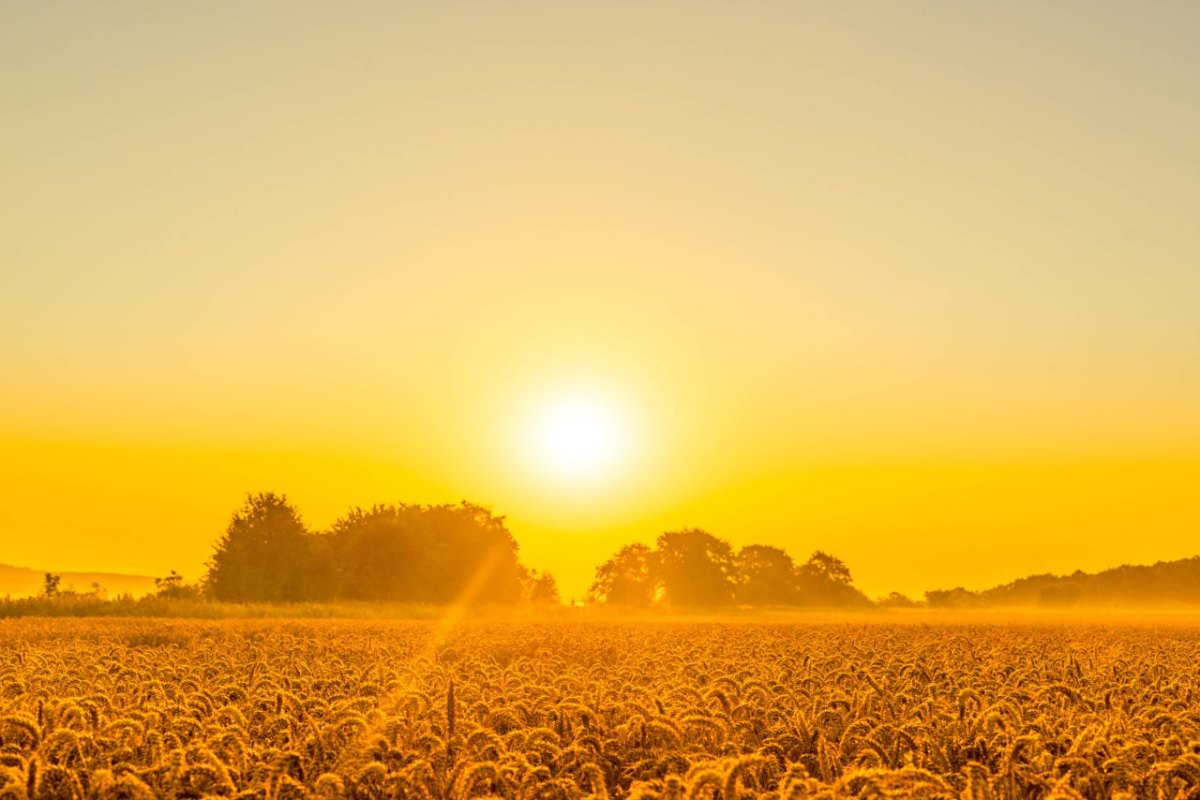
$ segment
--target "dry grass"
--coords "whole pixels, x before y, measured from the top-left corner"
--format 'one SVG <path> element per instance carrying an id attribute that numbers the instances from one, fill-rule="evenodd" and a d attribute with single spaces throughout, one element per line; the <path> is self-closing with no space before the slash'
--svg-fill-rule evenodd
<path id="1" fill-rule="evenodd" d="M 1200 627 L 1090 624 L 690 623 L 466 623 L 448 631 L 428 622 L 41 620 L 0 621 L 0 798 L 260 797 L 265 798 L 657 797 L 684 798 L 785 797 L 1196 797 L 1200 791 Z"/>

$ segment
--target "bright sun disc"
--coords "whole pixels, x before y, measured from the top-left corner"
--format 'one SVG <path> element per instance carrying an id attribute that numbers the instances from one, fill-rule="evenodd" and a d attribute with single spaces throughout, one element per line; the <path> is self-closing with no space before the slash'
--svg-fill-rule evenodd
<path id="1" fill-rule="evenodd" d="M 612 408 L 595 398 L 572 397 L 558 399 L 534 415 L 531 421 L 531 442 L 534 458 L 540 469 L 553 477 L 574 480 L 597 478 L 610 473 L 617 467 L 625 447 L 625 432 L 618 416 Z"/>

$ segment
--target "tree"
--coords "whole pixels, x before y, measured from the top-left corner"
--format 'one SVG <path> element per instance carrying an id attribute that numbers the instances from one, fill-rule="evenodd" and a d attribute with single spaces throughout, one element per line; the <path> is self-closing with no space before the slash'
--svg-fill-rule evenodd
<path id="1" fill-rule="evenodd" d="M 589 591 L 589 598 L 594 601 L 611 605 L 631 607 L 648 607 L 655 599 L 657 584 L 654 554 L 648 545 L 638 543 L 624 546 L 612 557 L 597 568 L 595 580 Z"/>
<path id="2" fill-rule="evenodd" d="M 850 585 L 852 581 L 850 570 L 841 560 L 818 549 L 801 568 L 802 573 L 817 580 L 837 584 Z"/>
<path id="3" fill-rule="evenodd" d="M 43 596 L 50 598 L 57 597 L 60 593 L 61 574 L 47 572 L 44 576 L 44 583 Z"/>
<path id="4" fill-rule="evenodd" d="M 165 595 L 170 593 L 180 588 L 183 584 L 183 577 L 174 570 L 170 571 L 169 575 L 159 578 L 154 579 L 156 594 Z"/>
<path id="5" fill-rule="evenodd" d="M 539 572 L 531 569 L 528 576 L 528 600 L 535 605 L 557 605 L 561 602 L 560 595 L 555 578 L 548 572 Z"/>
<path id="6" fill-rule="evenodd" d="M 504 517 L 495 515 L 486 507 L 464 501 L 456 505 L 431 505 L 418 512 L 422 542 L 428 547 L 430 578 L 428 600 L 435 603 L 513 604 L 522 599 L 522 568 L 518 559 L 518 545 L 506 526 Z"/>
<path id="7" fill-rule="evenodd" d="M 915 608 L 919 605 L 906 595 L 899 592 L 893 591 L 886 596 L 877 600 L 876 604 L 882 608 Z"/>
<path id="8" fill-rule="evenodd" d="M 163 598 L 182 600 L 199 600 L 202 594 L 201 587 L 196 584 L 187 584 L 182 576 L 173 569 L 167 576 L 155 579 L 155 596 Z"/>
<path id="9" fill-rule="evenodd" d="M 797 567 L 784 549 L 765 545 L 746 545 L 735 554 L 729 543 L 699 528 L 661 533 L 654 549 L 641 544 L 627 545 L 597 569 L 589 600 L 613 605 L 644 606 L 663 601 L 677 608 L 714 608 L 736 602 L 748 605 L 801 605 L 869 607 L 873 603 L 851 584 L 851 572 L 842 560 L 817 550 L 806 563 Z"/>
<path id="10" fill-rule="evenodd" d="M 305 566 L 299 573 L 296 583 L 296 589 L 299 597 L 309 601 L 322 602 L 333 600 L 338 594 L 339 586 L 333 537 L 330 533 L 310 533 L 306 538 L 305 555 Z"/>
<path id="11" fill-rule="evenodd" d="M 930 608 L 946 608 L 950 609 L 979 608 L 987 605 L 978 593 L 960 587 L 949 590 L 930 590 L 925 593 L 926 600 Z"/>
<path id="12" fill-rule="evenodd" d="M 794 604 L 796 598 L 795 565 L 790 555 L 780 548 L 763 545 L 748 545 L 739 551 L 736 558 L 736 600 L 740 603 L 757 606 Z"/>
<path id="13" fill-rule="evenodd" d="M 366 511 L 356 507 L 334 523 L 331 536 L 331 546 L 340 595 L 349 599 L 380 601 L 419 601 L 424 599 L 425 589 L 421 584 L 429 579 L 428 566 L 420 563 L 421 559 L 417 528 L 407 506 L 377 505 Z"/>
<path id="14" fill-rule="evenodd" d="M 841 560 L 822 551 L 815 551 L 807 562 L 799 567 L 796 572 L 797 580 L 798 602 L 803 605 L 824 606 L 870 606 L 870 600 L 858 590 L 853 587 L 850 570 Z"/>
<path id="15" fill-rule="evenodd" d="M 665 598 L 672 606 L 713 608 L 728 604 L 733 600 L 736 574 L 733 551 L 729 543 L 705 531 L 697 529 L 686 529 L 660 534 L 656 548 L 657 564 Z"/>
<path id="16" fill-rule="evenodd" d="M 399 602 L 446 603 L 513 603 L 523 598 L 526 576 L 517 558 L 517 546 L 502 517 L 493 515 L 488 509 L 465 501 L 457 505 L 376 505 L 368 511 L 356 508 L 334 523 L 329 541 L 339 594 L 352 599 Z"/>
<path id="17" fill-rule="evenodd" d="M 209 562 L 206 582 L 215 597 L 223 601 L 293 601 L 303 599 L 302 590 L 305 570 L 308 566 L 308 532 L 297 511 L 287 501 L 286 496 L 268 492 L 248 496 L 242 508 L 233 515 Z"/>

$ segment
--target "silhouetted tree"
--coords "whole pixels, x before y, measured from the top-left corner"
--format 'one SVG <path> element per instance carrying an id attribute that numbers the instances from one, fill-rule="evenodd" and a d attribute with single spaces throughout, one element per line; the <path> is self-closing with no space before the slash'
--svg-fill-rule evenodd
<path id="1" fill-rule="evenodd" d="M 155 579 L 155 596 L 178 600 L 199 600 L 202 595 L 201 587 L 196 584 L 187 584 L 182 577 L 174 569 L 166 576 Z"/>
<path id="2" fill-rule="evenodd" d="M 330 542 L 340 595 L 354 599 L 435 603 L 512 603 L 521 599 L 525 574 L 517 559 L 517 544 L 500 518 L 484 507 L 465 502 L 458 505 L 376 505 L 369 511 L 354 509 L 334 524 Z"/>
<path id="3" fill-rule="evenodd" d="M 47 572 L 44 576 L 43 596 L 47 597 L 57 597 L 60 593 L 61 574 Z"/>
<path id="4" fill-rule="evenodd" d="M 1092 574 L 1078 570 L 1068 575 L 1041 574 L 1028 576 L 997 587 L 970 594 L 973 606 L 1130 607 L 1185 603 L 1200 604 L 1200 556 L 1149 565 L 1124 565 Z M 929 591 L 930 603 L 964 602 L 967 598 L 960 594 L 948 597 L 953 593 L 967 590 Z"/>
<path id="5" fill-rule="evenodd" d="M 285 496 L 271 492 L 248 496 L 243 508 L 234 514 L 210 561 L 206 581 L 215 598 L 225 601 L 292 601 L 303 599 L 302 590 L 305 569 L 309 566 L 308 551 L 308 533 L 296 510 L 288 503 Z"/>
<path id="6" fill-rule="evenodd" d="M 850 570 L 841 560 L 822 551 L 818 550 L 814 552 L 808 561 L 800 568 L 801 574 L 819 581 L 846 585 L 850 585 L 852 581 Z"/>
<path id="7" fill-rule="evenodd" d="M 841 560 L 822 551 L 815 551 L 807 562 L 799 567 L 796 572 L 798 602 L 803 605 L 833 607 L 870 606 L 870 601 L 861 592 L 853 587 L 850 570 Z"/>
<path id="8" fill-rule="evenodd" d="M 1047 607 L 1068 607 L 1076 605 L 1080 602 L 1083 589 L 1078 585 L 1067 583 L 1066 585 L 1048 586 L 1039 593 L 1036 601 L 1037 605 Z"/>
<path id="9" fill-rule="evenodd" d="M 429 595 L 431 601 L 437 603 L 456 603 L 463 602 L 508 604 L 518 602 L 522 596 L 522 568 L 518 559 L 518 545 L 504 523 L 504 517 L 494 515 L 485 507 L 464 501 L 457 505 L 427 505 L 422 516 L 423 533 L 430 545 L 432 583 Z"/>
<path id="10" fill-rule="evenodd" d="M 528 597 L 531 602 L 537 605 L 558 605 L 560 601 L 560 596 L 556 581 L 551 573 L 533 570 L 528 573 Z"/>
<path id="11" fill-rule="evenodd" d="M 339 580 L 335 555 L 334 537 L 327 533 L 311 533 L 306 538 L 304 553 L 304 566 L 299 572 L 295 583 L 297 594 L 305 600 L 320 602 L 329 601 L 337 598 L 339 589 Z"/>
<path id="12" fill-rule="evenodd" d="M 932 590 L 925 593 L 927 603 L 932 608 L 954 609 L 975 608 L 981 607 L 985 604 L 979 595 L 962 587 L 957 587 L 951 590 Z"/>
<path id="13" fill-rule="evenodd" d="M 852 585 L 850 571 L 842 561 L 822 551 L 815 552 L 809 561 L 797 568 L 789 554 L 781 548 L 764 545 L 747 545 L 735 554 L 729 543 L 700 529 L 688 529 L 660 534 L 655 550 L 640 544 L 626 546 L 599 567 L 588 597 L 593 601 L 614 605 L 646 606 L 661 599 L 676 607 L 713 608 L 736 602 L 751 605 L 801 605 L 855 607 L 870 607 L 871 601 Z"/>
<path id="14" fill-rule="evenodd" d="M 331 548 L 339 595 L 349 599 L 383 601 L 415 601 L 424 599 L 426 580 L 433 577 L 422 574 L 420 534 L 411 508 L 401 505 L 377 505 L 366 511 L 357 507 L 333 523 Z"/>
<path id="15" fill-rule="evenodd" d="M 797 592 L 794 560 L 781 548 L 763 545 L 748 545 L 739 551 L 736 558 L 737 581 L 736 586 L 736 598 L 738 602 L 755 606 L 793 604 L 796 600 Z"/>
<path id="16" fill-rule="evenodd" d="M 736 573 L 732 548 L 728 542 L 698 528 L 662 533 L 657 540 L 656 561 L 665 599 L 675 607 L 717 607 L 729 604 L 733 599 Z"/>
<path id="17" fill-rule="evenodd" d="M 174 570 L 170 570 L 172 571 L 166 576 L 154 579 L 156 594 L 162 595 L 171 593 L 179 588 L 183 585 L 183 577 Z"/>
<path id="18" fill-rule="evenodd" d="M 914 608 L 918 606 L 916 602 L 903 593 L 893 591 L 886 596 L 879 599 L 876 604 L 883 608 Z"/>
<path id="19" fill-rule="evenodd" d="M 589 598 L 593 601 L 617 606 L 634 607 L 647 607 L 654 601 L 656 593 L 656 574 L 653 551 L 646 544 L 637 543 L 622 547 L 615 555 L 596 569 L 596 577 L 589 591 Z"/>

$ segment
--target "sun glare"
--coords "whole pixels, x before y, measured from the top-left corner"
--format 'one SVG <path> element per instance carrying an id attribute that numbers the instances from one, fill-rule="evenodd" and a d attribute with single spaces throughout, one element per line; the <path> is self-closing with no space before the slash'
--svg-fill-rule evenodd
<path id="1" fill-rule="evenodd" d="M 589 396 L 568 396 L 551 399 L 531 415 L 527 433 L 532 458 L 539 471 L 551 478 L 573 482 L 598 480 L 615 473 L 628 446 L 626 427 L 615 407 L 601 398 Z"/>

